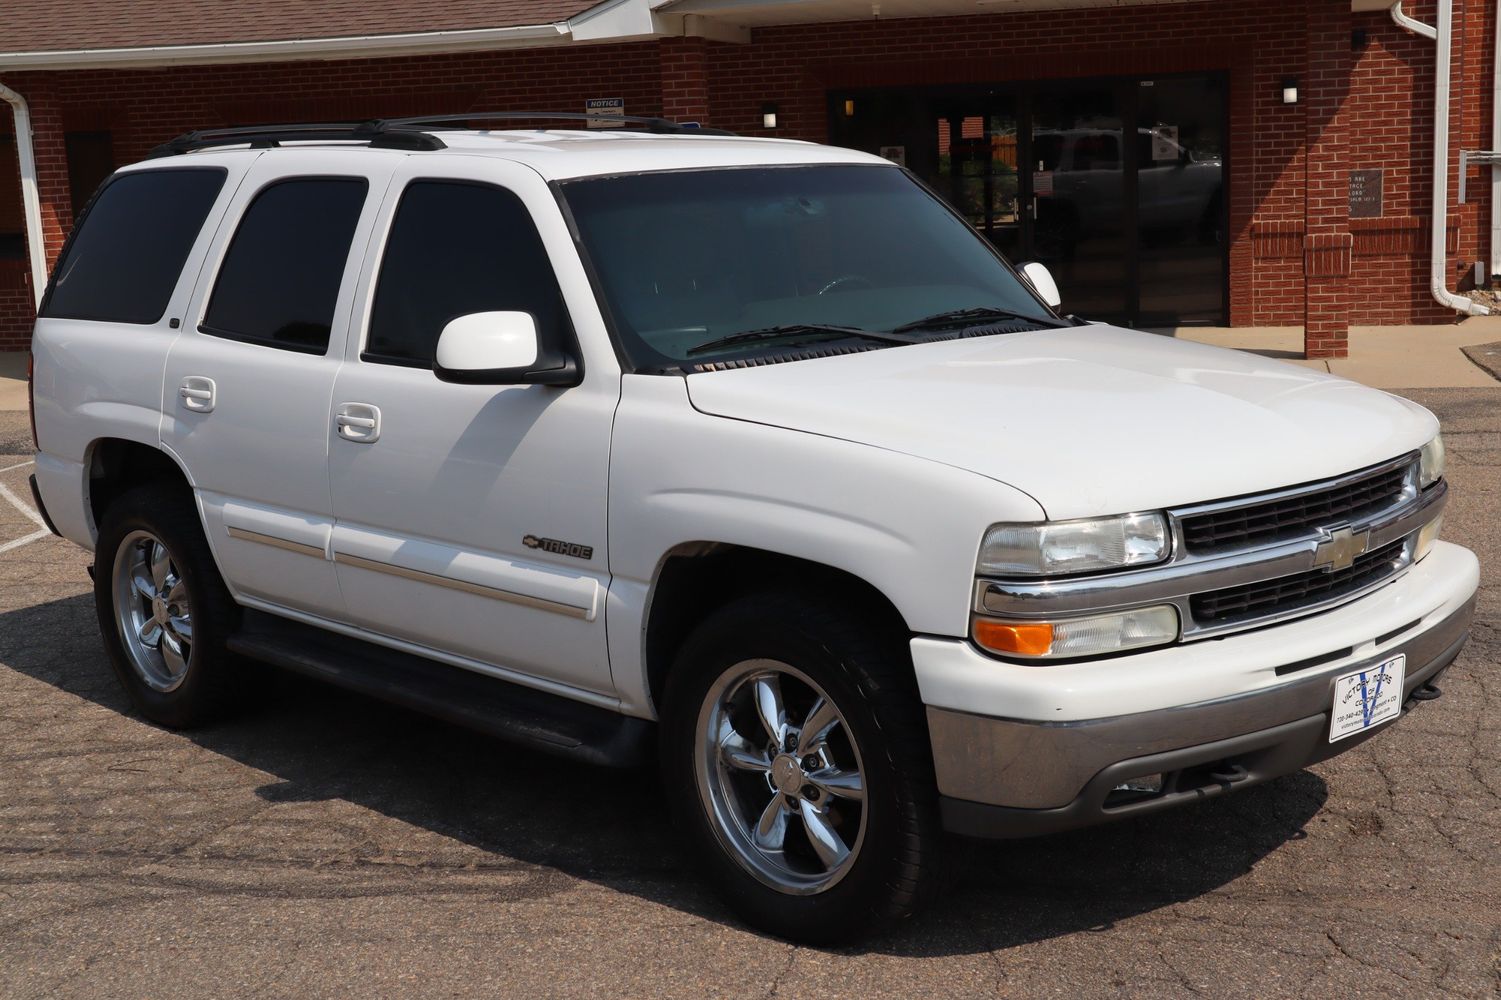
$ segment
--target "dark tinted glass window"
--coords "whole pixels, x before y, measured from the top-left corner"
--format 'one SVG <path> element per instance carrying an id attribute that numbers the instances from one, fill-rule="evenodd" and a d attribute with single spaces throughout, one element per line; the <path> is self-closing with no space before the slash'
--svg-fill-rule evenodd
<path id="1" fill-rule="evenodd" d="M 364 359 L 426 367 L 432 364 L 439 335 L 450 319 L 471 313 L 493 311 L 523 311 L 534 315 L 543 344 L 555 344 L 563 319 L 561 296 L 547 255 L 529 212 L 513 193 L 491 186 L 458 182 L 420 181 L 407 186 L 397 210 L 381 265 Z"/>
<path id="2" fill-rule="evenodd" d="M 116 166 L 111 132 L 67 132 L 64 137 L 71 203 L 75 212 L 81 212 L 91 196 L 114 171 Z"/>
<path id="3" fill-rule="evenodd" d="M 338 293 L 354 233 L 366 195 L 367 183 L 363 178 L 310 178 L 279 182 L 262 190 L 248 207 L 231 242 L 211 296 L 203 327 L 206 333 L 278 347 L 321 354 L 326 351 Z"/>
<path id="4" fill-rule="evenodd" d="M 1052 327 L 1047 310 L 976 232 L 902 170 L 892 166 L 849 164 L 670 171 L 568 181 L 561 186 L 609 308 L 613 329 L 637 371 L 671 370 L 732 357 L 788 357 L 797 340 L 743 341 L 704 347 L 737 335 L 785 327 L 830 326 L 888 333 L 907 323 L 959 309 L 1002 309 Z M 870 345 L 870 340 L 856 336 L 832 339 L 826 329 L 809 343 Z M 954 331 L 940 328 L 925 335 L 952 336 Z"/>
<path id="5" fill-rule="evenodd" d="M 92 204 L 56 266 L 52 284 L 42 310 L 42 316 L 152 325 L 162 318 L 185 261 L 224 182 L 225 170 L 192 168 L 127 173 L 110 180 Z"/>

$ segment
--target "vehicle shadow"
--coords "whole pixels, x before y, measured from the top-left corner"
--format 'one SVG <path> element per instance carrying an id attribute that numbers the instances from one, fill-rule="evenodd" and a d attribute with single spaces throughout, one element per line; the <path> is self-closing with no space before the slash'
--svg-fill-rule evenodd
<path id="1" fill-rule="evenodd" d="M 587 767 L 524 750 L 398 708 L 268 669 L 267 697 L 235 721 L 184 735 L 199 747 L 275 777 L 255 790 L 262 799 L 275 802 L 343 800 L 507 859 L 540 866 L 728 925 L 738 924 L 681 856 L 666 821 L 667 795 L 650 771 L 623 772 Z M 1003 842 L 952 840 L 946 891 L 934 909 L 893 934 L 851 951 L 925 957 L 990 951 L 1057 936 L 1103 929 L 1120 920 L 1203 895 L 1239 877 L 1282 843 L 1299 838 L 1328 795 L 1321 778 L 1305 771 L 1262 787 L 1164 815 L 1039 840 Z M 102 653 L 90 596 L 81 595 L 0 614 L 0 665 L 122 714 L 132 712 Z"/>

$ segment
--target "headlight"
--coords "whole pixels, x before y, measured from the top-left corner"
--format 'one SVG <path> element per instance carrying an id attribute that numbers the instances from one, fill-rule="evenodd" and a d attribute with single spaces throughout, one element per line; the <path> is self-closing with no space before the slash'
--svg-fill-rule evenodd
<path id="1" fill-rule="evenodd" d="M 1097 655 L 1166 644 L 1178 640 L 1180 630 L 1177 609 L 1170 604 L 1089 617 L 1042 621 L 1010 622 L 984 618 L 975 618 L 973 629 L 975 641 L 983 648 L 1003 655 L 1027 659 L 1053 659 Z"/>
<path id="2" fill-rule="evenodd" d="M 978 564 L 979 575 L 1063 575 L 1133 567 L 1162 561 L 1169 553 L 1171 545 L 1166 519 L 1159 512 L 1070 521 L 995 525 L 987 530 L 981 548 Z"/>
<path id="3" fill-rule="evenodd" d="M 1424 489 L 1436 482 L 1444 475 L 1445 467 L 1445 450 L 1441 433 L 1421 448 L 1420 459 L 1420 488 Z"/>

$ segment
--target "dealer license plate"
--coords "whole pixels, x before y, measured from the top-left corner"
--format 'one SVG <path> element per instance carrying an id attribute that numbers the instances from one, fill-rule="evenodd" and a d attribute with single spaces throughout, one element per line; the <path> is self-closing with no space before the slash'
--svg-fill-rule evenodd
<path id="1" fill-rule="evenodd" d="M 1333 707 L 1329 739 L 1331 743 L 1362 732 L 1400 715 L 1405 669 L 1405 655 L 1399 655 L 1381 663 L 1338 677 L 1335 682 Z"/>

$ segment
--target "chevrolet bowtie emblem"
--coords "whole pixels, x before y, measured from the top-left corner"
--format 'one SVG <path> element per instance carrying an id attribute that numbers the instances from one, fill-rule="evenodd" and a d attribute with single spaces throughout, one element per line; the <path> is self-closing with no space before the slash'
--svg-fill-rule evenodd
<path id="1" fill-rule="evenodd" d="M 1321 568 L 1328 572 L 1349 569 L 1357 557 L 1367 551 L 1370 538 L 1368 529 L 1357 533 L 1347 525 L 1338 528 L 1330 529 L 1322 529 L 1322 538 L 1315 549 L 1313 563 L 1314 568 Z"/>

